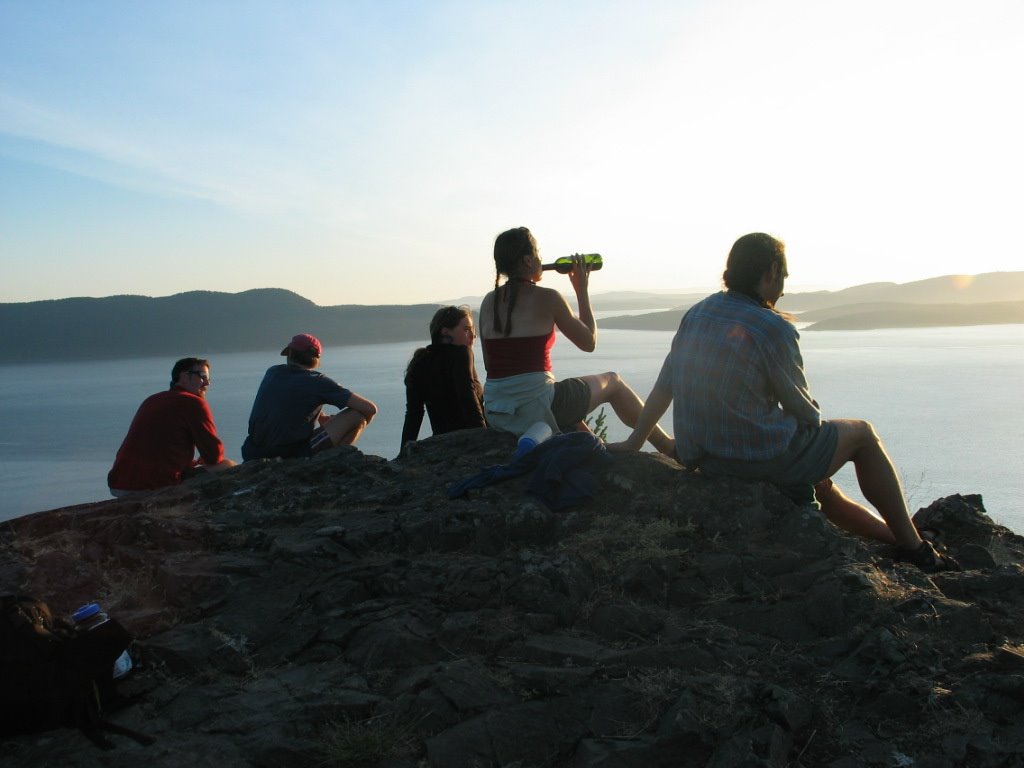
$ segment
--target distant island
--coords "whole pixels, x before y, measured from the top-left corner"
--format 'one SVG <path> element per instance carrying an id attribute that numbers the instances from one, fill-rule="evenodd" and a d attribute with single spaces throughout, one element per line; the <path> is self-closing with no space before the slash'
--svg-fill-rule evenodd
<path id="1" fill-rule="evenodd" d="M 869 330 L 889 328 L 947 327 L 1007 324 L 1024 324 L 1024 301 L 974 304 L 946 304 L 922 305 L 891 303 L 857 304 L 804 312 L 792 312 L 802 331 L 841 330 Z M 688 306 L 668 310 L 638 315 L 623 315 L 602 319 L 600 327 L 610 329 L 676 331 Z"/>
<path id="2" fill-rule="evenodd" d="M 869 330 L 887 328 L 941 327 L 1024 323 L 1024 272 L 1000 272 L 966 276 L 946 276 L 908 283 L 872 283 L 836 291 L 820 291 L 785 295 L 779 303 L 779 309 L 793 314 L 804 330 Z M 704 296 L 695 296 L 667 310 L 639 315 L 623 315 L 602 319 L 599 326 L 606 328 L 637 330 L 676 330 L 685 311 Z"/>
<path id="3" fill-rule="evenodd" d="M 0 364 L 18 361 L 93 360 L 271 350 L 279 350 L 295 332 L 312 332 L 326 345 L 333 346 L 419 340 L 426 343 L 428 321 L 438 305 L 350 305 L 323 307 L 284 289 L 257 289 L 234 294 L 199 290 L 156 298 L 126 295 L 103 298 L 72 298 L 37 302 L 0 304 L 0 326 L 5 330 L 0 341 Z"/>
<path id="4" fill-rule="evenodd" d="M 328 346 L 338 346 L 406 341 L 426 343 L 429 318 L 442 302 L 411 305 L 344 305 L 321 307 L 287 289 L 256 289 L 238 293 L 195 291 L 160 297 L 123 295 L 101 298 L 77 298 L 0 304 L 0 364 L 29 361 L 96 360 L 276 349 L 295 332 L 313 332 Z M 779 308 L 795 314 L 805 330 L 857 330 L 886 328 L 1024 323 L 1024 272 L 1002 272 L 965 276 L 945 276 L 903 284 L 874 282 L 837 291 L 819 291 L 784 295 Z M 628 314 L 601 319 L 600 328 L 675 331 L 685 310 L 708 293 L 628 292 L 597 293 L 592 298 L 596 310 L 631 312 L 671 308 L 640 315 Z M 480 299 L 472 297 L 458 300 L 476 307 Z"/>

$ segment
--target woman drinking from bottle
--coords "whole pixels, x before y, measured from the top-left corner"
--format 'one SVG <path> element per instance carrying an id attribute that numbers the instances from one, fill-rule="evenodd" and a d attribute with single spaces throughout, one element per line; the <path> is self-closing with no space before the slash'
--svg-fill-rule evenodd
<path id="1" fill-rule="evenodd" d="M 489 426 L 521 436 L 534 422 L 546 422 L 555 432 L 587 429 L 583 418 L 599 406 L 607 402 L 625 425 L 634 426 L 644 403 L 616 372 L 608 372 L 556 381 L 552 371 L 551 354 L 556 328 L 579 349 L 591 353 L 596 347 L 597 330 L 588 292 L 589 271 L 582 256 L 575 256 L 568 277 L 578 299 L 578 318 L 558 290 L 537 286 L 543 273 L 536 242 L 528 228 L 520 227 L 500 233 L 494 243 L 495 288 L 483 298 L 479 320 L 487 378 L 484 389 L 485 413 Z M 674 442 L 659 426 L 650 435 L 649 442 L 662 453 L 673 456 Z"/>

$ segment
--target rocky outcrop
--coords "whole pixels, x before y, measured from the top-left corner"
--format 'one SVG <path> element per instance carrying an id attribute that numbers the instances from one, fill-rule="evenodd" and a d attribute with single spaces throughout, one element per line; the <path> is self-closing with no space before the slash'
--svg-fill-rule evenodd
<path id="1" fill-rule="evenodd" d="M 5 524 L 0 571 L 4 590 L 37 594 L 61 612 L 97 598 L 136 635 L 139 666 L 120 688 L 131 702 L 112 719 L 157 738 L 149 748 L 116 736 L 117 748 L 103 754 L 75 730 L 24 736 L 4 744 L 0 764 L 30 766 L 379 766 L 388 768 L 738 766 L 1018 766 L 1024 764 L 1024 540 L 986 517 L 980 496 L 948 496 L 918 513 L 920 521 L 940 528 L 965 571 L 931 576 L 893 560 L 891 549 L 851 538 L 763 484 L 702 478 L 652 454 L 616 455 L 602 473 L 598 498 L 557 514 L 526 492 L 528 477 L 510 479 L 449 500 L 448 486 L 510 456 L 510 436 L 476 429 L 423 440 L 391 462 L 343 447 L 309 460 L 257 462 L 133 500 L 117 500 L 42 513 Z"/>

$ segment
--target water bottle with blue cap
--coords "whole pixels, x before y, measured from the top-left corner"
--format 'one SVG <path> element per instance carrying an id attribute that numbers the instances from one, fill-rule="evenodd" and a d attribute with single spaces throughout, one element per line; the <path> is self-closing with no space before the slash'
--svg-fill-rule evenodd
<path id="1" fill-rule="evenodd" d="M 109 621 L 109 616 L 103 611 L 98 603 L 92 602 L 82 606 L 72 613 L 71 617 L 77 631 L 86 632 L 96 631 Z M 131 671 L 133 664 L 131 657 L 126 648 L 115 661 L 112 670 L 113 679 L 120 679 Z"/>
<path id="2" fill-rule="evenodd" d="M 553 432 L 550 426 L 545 421 L 538 421 L 531 425 L 527 431 L 518 439 L 516 451 L 513 456 L 513 460 L 517 459 L 529 452 L 538 445 L 551 437 Z"/>

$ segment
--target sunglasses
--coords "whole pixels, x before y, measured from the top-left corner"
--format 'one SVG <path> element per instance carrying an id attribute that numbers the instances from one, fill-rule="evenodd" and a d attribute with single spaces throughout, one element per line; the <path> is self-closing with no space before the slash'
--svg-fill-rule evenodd
<path id="1" fill-rule="evenodd" d="M 201 371 L 188 371 L 188 375 L 199 377 L 202 383 L 208 386 L 212 383 L 211 377 Z"/>

